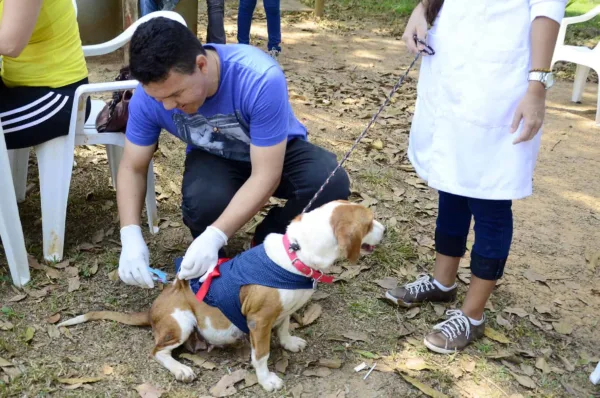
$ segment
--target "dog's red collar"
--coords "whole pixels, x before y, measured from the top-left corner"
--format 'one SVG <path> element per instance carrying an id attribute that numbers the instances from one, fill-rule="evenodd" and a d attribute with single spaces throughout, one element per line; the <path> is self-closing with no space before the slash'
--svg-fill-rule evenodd
<path id="1" fill-rule="evenodd" d="M 291 261 L 293 266 L 304 275 L 315 280 L 317 282 L 322 282 L 330 284 L 333 283 L 334 278 L 331 276 L 322 273 L 304 264 L 297 256 L 296 252 L 299 248 L 290 243 L 288 235 L 284 233 L 283 238 L 283 243 L 286 251 Z"/>

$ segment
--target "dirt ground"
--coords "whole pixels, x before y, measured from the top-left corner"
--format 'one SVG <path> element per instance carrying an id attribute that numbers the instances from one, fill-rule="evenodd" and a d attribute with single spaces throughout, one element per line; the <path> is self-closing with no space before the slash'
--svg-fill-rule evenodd
<path id="1" fill-rule="evenodd" d="M 419 273 L 431 270 L 433 236 L 436 212 L 436 194 L 417 179 L 406 157 L 408 130 L 415 97 L 416 69 L 346 165 L 352 178 L 353 200 L 372 207 L 388 228 L 386 240 L 371 257 L 363 258 L 357 268 L 340 264 L 337 271 L 345 280 L 321 287 L 313 303 L 321 307 L 321 316 L 305 326 L 300 313 L 294 333 L 308 340 L 308 348 L 300 354 L 285 353 L 275 340 L 270 362 L 284 378 L 285 389 L 268 395 L 249 378 L 235 385 L 238 397 L 415 397 L 423 395 L 461 397 L 583 397 L 600 396 L 600 387 L 593 387 L 587 378 L 600 357 L 598 348 L 600 300 L 600 130 L 594 124 L 597 85 L 589 83 L 582 104 L 570 103 L 571 81 L 560 81 L 550 92 L 533 197 L 514 203 L 515 231 L 513 247 L 506 273 L 487 306 L 490 333 L 463 353 L 450 356 L 433 355 L 422 346 L 422 336 L 441 319 L 446 308 L 436 305 L 410 311 L 394 309 L 380 300 L 386 284 L 409 282 Z M 246 346 L 216 351 L 183 361 L 194 368 L 198 377 L 191 385 L 178 382 L 149 355 L 153 342 L 150 330 L 103 321 L 59 330 L 54 326 L 59 315 L 62 320 L 91 310 L 144 311 L 159 293 L 126 286 L 115 279 L 120 249 L 115 193 L 110 184 L 107 161 L 103 147 L 79 147 L 76 154 L 67 223 L 65 262 L 45 270 L 32 270 L 32 281 L 23 292 L 12 287 L 5 258 L 0 256 L 0 368 L 0 395 L 14 397 L 53 396 L 140 396 L 135 387 L 148 383 L 164 392 L 163 397 L 211 397 L 210 389 L 225 375 L 240 370 L 253 374 Z M 280 60 L 288 78 L 290 96 L 297 116 L 308 126 L 311 140 L 341 155 L 348 149 L 410 61 L 399 38 L 400 27 L 386 25 L 380 21 L 339 18 L 315 23 L 309 14 L 289 14 L 283 21 L 284 53 Z M 161 231 L 155 236 L 146 234 L 153 266 L 171 272 L 173 258 L 184 254 L 190 239 L 179 210 L 184 145 L 163 133 L 155 162 Z M 42 244 L 37 166 L 33 158 L 29 175 L 30 191 L 20 210 L 29 252 L 40 261 Z M 118 56 L 89 60 L 91 82 L 113 80 L 121 66 Z M 247 246 L 257 217 L 227 246 L 230 256 Z M 266 48 L 266 23 L 260 8 L 253 26 L 253 44 Z M 468 254 L 460 267 L 460 299 L 450 307 L 459 306 L 468 285 Z M 235 42 L 235 7 L 228 3 L 226 28 L 229 42 Z M 366 370 L 356 373 L 353 368 L 363 362 L 376 368 L 365 380 Z M 206 26 L 202 15 L 199 26 Z"/>

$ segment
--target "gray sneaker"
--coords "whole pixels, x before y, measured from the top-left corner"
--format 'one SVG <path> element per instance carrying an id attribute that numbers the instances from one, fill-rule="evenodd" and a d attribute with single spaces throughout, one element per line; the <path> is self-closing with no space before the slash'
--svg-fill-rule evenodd
<path id="1" fill-rule="evenodd" d="M 397 305 L 407 308 L 411 308 L 419 305 L 425 302 L 451 302 L 456 299 L 457 287 L 445 292 L 437 287 L 433 282 L 433 277 L 426 274 L 421 274 L 415 281 L 388 291 L 385 296 L 387 300 Z"/>
<path id="2" fill-rule="evenodd" d="M 450 354 L 461 351 L 465 348 L 472 342 L 480 338 L 484 335 L 485 325 L 485 320 L 479 325 L 472 324 L 468 317 L 460 310 L 448 310 L 446 313 L 450 318 L 438 324 L 433 327 L 434 331 L 424 338 L 424 344 L 431 350 L 437 353 L 444 354 Z"/>

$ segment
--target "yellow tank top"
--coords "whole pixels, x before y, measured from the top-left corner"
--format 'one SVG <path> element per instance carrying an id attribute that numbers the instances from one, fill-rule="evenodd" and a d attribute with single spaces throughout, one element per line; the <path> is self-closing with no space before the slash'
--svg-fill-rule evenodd
<path id="1" fill-rule="evenodd" d="M 72 0 L 43 0 L 39 16 L 28 44 L 17 58 L 3 56 L 1 74 L 4 84 L 8 87 L 22 86 L 55 88 L 65 86 L 81 80 L 87 77 L 88 73 L 81 42 L 75 11 Z M 3 15 L 4 1 L 0 0 L 0 21 Z"/>

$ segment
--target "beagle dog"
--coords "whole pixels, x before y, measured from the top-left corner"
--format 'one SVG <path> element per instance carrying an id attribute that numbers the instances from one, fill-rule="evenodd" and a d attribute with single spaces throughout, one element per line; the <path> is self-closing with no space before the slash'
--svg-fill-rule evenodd
<path id="1" fill-rule="evenodd" d="M 155 342 L 152 356 L 173 374 L 177 380 L 188 382 L 195 378 L 193 370 L 172 357 L 172 350 L 182 345 L 191 350 L 200 338 L 213 347 L 232 344 L 248 335 L 251 345 L 251 360 L 260 384 L 267 392 L 283 387 L 283 381 L 266 366 L 270 352 L 271 332 L 275 329 L 282 348 L 295 353 L 305 348 L 307 342 L 301 338 L 290 335 L 290 316 L 306 304 L 315 290 L 317 281 L 332 283 L 333 278 L 325 273 L 336 260 L 344 258 L 355 264 L 361 254 L 370 254 L 383 238 L 384 226 L 374 218 L 372 211 L 364 206 L 344 201 L 333 201 L 295 218 L 289 225 L 285 234 L 269 234 L 263 243 L 218 266 L 207 275 L 198 290 L 190 287 L 190 282 L 177 279 L 164 289 L 146 312 L 124 314 L 110 311 L 91 312 L 63 322 L 58 326 L 70 326 L 93 320 L 111 320 L 130 325 L 151 326 Z"/>

